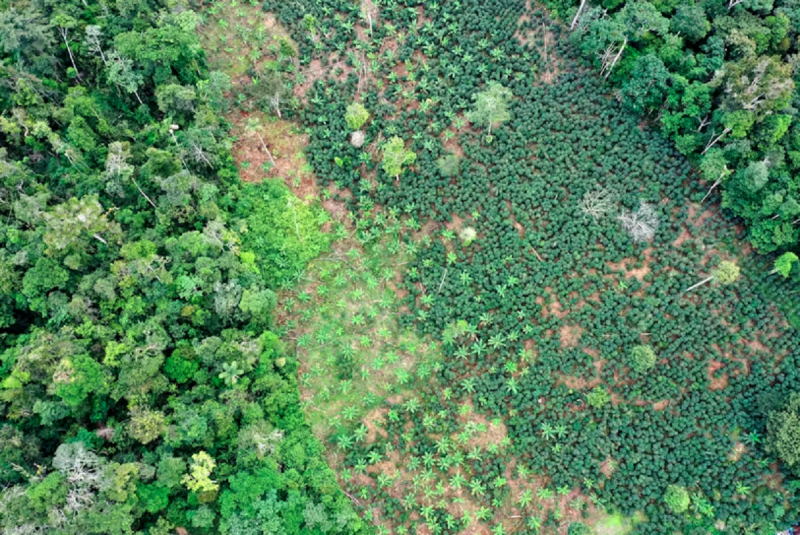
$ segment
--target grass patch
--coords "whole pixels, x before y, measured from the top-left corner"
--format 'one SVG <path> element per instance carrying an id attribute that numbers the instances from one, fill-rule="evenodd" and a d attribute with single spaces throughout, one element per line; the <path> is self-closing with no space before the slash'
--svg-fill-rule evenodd
<path id="1" fill-rule="evenodd" d="M 439 358 L 438 345 L 397 324 L 396 312 L 399 305 L 393 283 L 397 270 L 407 261 L 408 251 L 395 232 L 379 243 L 365 249 L 356 239 L 348 237 L 335 242 L 330 250 L 311 263 L 294 291 L 287 292 L 281 297 L 284 313 L 285 338 L 291 342 L 301 365 L 299 373 L 303 403 L 315 434 L 322 440 L 330 441 L 333 435 L 354 427 L 361 429 L 359 421 L 388 398 L 399 399 L 405 389 L 411 387 L 421 373 L 429 373 Z M 343 237 L 346 231 L 340 226 L 339 233 Z M 386 250 L 395 252 L 386 256 Z"/>

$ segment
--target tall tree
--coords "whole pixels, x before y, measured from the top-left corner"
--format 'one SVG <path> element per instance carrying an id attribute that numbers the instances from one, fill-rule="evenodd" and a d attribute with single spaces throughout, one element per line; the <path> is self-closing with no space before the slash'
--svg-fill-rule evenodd
<path id="1" fill-rule="evenodd" d="M 510 119 L 509 104 L 513 95 L 511 91 L 500 84 L 496 82 L 490 82 L 487 89 L 472 96 L 475 103 L 472 111 L 468 112 L 466 116 L 469 121 L 487 127 L 487 135 L 491 136 L 492 127 Z"/>

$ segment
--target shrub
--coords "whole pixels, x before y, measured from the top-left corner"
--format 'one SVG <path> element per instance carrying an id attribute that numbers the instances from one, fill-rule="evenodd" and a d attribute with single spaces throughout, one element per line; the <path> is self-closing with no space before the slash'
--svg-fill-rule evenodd
<path id="1" fill-rule="evenodd" d="M 345 120 L 349 129 L 352 131 L 359 131 L 369 118 L 369 113 L 362 104 L 354 102 L 350 104 L 347 108 L 345 116 Z"/>
<path id="2" fill-rule="evenodd" d="M 603 388 L 597 385 L 587 396 L 587 401 L 589 405 L 595 408 L 601 408 L 607 404 L 611 399 L 611 395 Z"/>
<path id="3" fill-rule="evenodd" d="M 657 359 L 655 353 L 651 347 L 647 345 L 641 345 L 633 348 L 631 352 L 631 367 L 637 371 L 642 372 L 646 371 L 654 366 Z"/>
<path id="4" fill-rule="evenodd" d="M 685 512 L 688 508 L 690 503 L 690 499 L 688 491 L 684 487 L 676 485 L 669 485 L 664 496 L 664 500 L 670 510 L 674 513 L 679 514 Z"/>
<path id="5" fill-rule="evenodd" d="M 574 522 L 569 525 L 567 532 L 568 535 L 591 535 L 592 531 L 587 525 L 581 522 Z"/>
<path id="6" fill-rule="evenodd" d="M 734 282 L 740 277 L 740 268 L 732 262 L 728 261 L 722 261 L 717 269 L 713 273 L 715 281 L 719 284 L 726 285 L 732 284 Z"/>
<path id="7" fill-rule="evenodd" d="M 453 154 L 448 154 L 437 159 L 437 165 L 442 175 L 446 177 L 451 177 L 456 176 L 459 172 L 461 159 L 457 156 Z"/>

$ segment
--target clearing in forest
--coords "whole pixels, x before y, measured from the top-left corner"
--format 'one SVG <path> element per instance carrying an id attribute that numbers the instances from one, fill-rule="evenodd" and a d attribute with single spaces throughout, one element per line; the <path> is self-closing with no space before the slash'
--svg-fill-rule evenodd
<path id="1" fill-rule="evenodd" d="M 742 252 L 735 229 L 723 216 L 687 201 L 694 179 L 689 163 L 663 137 L 649 129 L 606 94 L 602 79 L 572 53 L 566 31 L 537 8 L 527 9 L 522 0 L 369 3 L 300 1 L 292 3 L 265 2 L 292 38 L 293 68 L 285 80 L 304 87 L 296 116 L 309 134 L 304 156 L 317 178 L 317 191 L 350 215 L 346 234 L 359 245 L 343 242 L 314 264 L 297 293 L 285 295 L 283 325 L 295 339 L 307 412 L 346 493 L 381 533 L 617 533 L 738 532 L 762 522 L 782 522 L 795 501 L 793 489 L 782 486 L 771 455 L 763 449 L 764 415 L 784 382 L 798 380 L 798 337 L 762 290 L 766 276 L 762 262 Z M 685 489 L 691 502 L 679 512 L 664 497 L 676 487 Z M 352 103 L 361 103 L 368 114 L 356 127 L 345 118 Z M 742 270 L 729 278 L 717 274 L 730 261 Z M 712 282 L 686 293 L 687 288 L 712 275 Z"/>

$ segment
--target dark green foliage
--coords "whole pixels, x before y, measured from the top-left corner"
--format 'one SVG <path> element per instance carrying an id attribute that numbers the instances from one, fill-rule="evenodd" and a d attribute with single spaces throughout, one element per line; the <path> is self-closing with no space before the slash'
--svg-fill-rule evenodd
<path id="1" fill-rule="evenodd" d="M 794 484 L 768 486 L 774 456 L 764 449 L 765 405 L 798 379 L 797 332 L 784 326 L 775 305 L 800 319 L 790 296 L 791 282 L 769 274 L 772 262 L 743 255 L 731 221 L 689 204 L 706 194 L 681 150 L 700 152 L 727 127 L 730 131 L 708 151 L 707 180 L 721 180 L 731 202 L 739 202 L 738 187 L 754 214 L 762 208 L 761 190 L 779 193 L 756 219 L 766 221 L 794 190 L 787 159 L 771 152 L 764 184 L 761 169 L 746 171 L 756 148 L 747 136 L 771 117 L 732 107 L 720 86 L 707 85 L 714 73 L 731 61 L 725 39 L 704 31 L 702 20 L 730 19 L 725 6 L 703 6 L 708 12 L 687 11 L 679 24 L 701 24 L 692 36 L 701 52 L 684 58 L 682 40 L 669 32 L 676 4 L 608 3 L 612 18 L 593 10 L 597 25 L 584 26 L 574 39 L 593 59 L 611 46 L 612 56 L 626 46 L 610 78 L 627 84 L 618 102 L 570 45 L 565 30 L 536 8 L 520 21 L 525 2 L 463 0 L 429 3 L 397 1 L 382 5 L 374 39 L 358 44 L 379 57 L 372 74 L 378 80 L 365 91 L 357 76 L 316 81 L 300 114 L 310 133 L 309 161 L 324 185 L 349 192 L 338 197 L 355 213 L 362 235 L 379 232 L 385 221 L 399 219 L 410 229 L 439 227 L 421 242 L 402 283 L 408 309 L 402 321 L 443 342 L 444 360 L 418 392 L 419 408 L 387 402 L 386 436 L 366 445 L 343 438 L 329 447 L 344 451 L 350 475 L 380 461 L 388 449 L 407 460 L 430 458 L 429 464 L 410 468 L 409 480 L 427 475 L 449 483 L 452 460 L 476 483 L 474 501 L 502 519 L 498 505 L 513 499 L 507 485 L 493 485 L 514 464 L 546 478 L 554 488 L 576 489 L 626 516 L 642 514 L 648 519 L 632 528 L 638 534 L 710 533 L 723 518 L 728 532 L 764 531 L 791 521 L 799 499 Z M 328 40 L 321 42 L 310 36 L 301 13 L 278 2 L 268 2 L 298 42 L 302 61 L 334 61 L 356 41 L 356 32 L 334 14 L 355 12 L 352 2 L 302 2 Z M 349 145 L 344 111 L 358 93 L 373 114 L 366 132 L 370 139 L 400 138 L 417 159 L 400 177 L 381 171 L 380 154 L 365 158 Z M 470 458 L 466 447 L 442 445 L 440 438 L 457 432 L 459 410 L 466 404 L 506 424 L 508 445 Z M 482 125 L 469 125 L 464 119 L 492 81 L 513 93 L 508 120 L 494 126 L 490 144 Z M 381 487 L 376 473 L 364 496 L 380 507 L 382 522 L 414 528 L 418 522 Z M 634 242 L 616 217 L 638 211 L 644 202 L 660 223 L 649 242 Z M 685 487 L 699 516 L 675 514 L 663 499 L 670 484 Z M 685 290 L 728 260 L 742 268 L 720 282 L 686 294 Z M 660 110 L 670 139 L 646 128 L 628 106 Z M 580 209 L 581 200 L 599 187 L 608 192 L 609 207 L 589 218 Z M 661 364 L 640 372 L 633 368 L 631 349 L 648 344 Z M 464 151 L 457 177 L 444 176 L 438 163 L 455 149 Z M 453 534 L 432 499 L 424 521 Z M 452 239 L 468 226 L 476 235 L 468 247 Z M 405 37 L 390 53 L 381 44 L 397 32 Z M 744 75 L 753 66 L 745 61 L 725 72 Z M 777 138 L 783 126 L 775 122 L 762 138 Z M 765 36 L 760 54 L 771 58 L 771 40 Z M 783 70 L 769 63 L 774 81 L 782 82 Z M 343 479 L 350 494 L 362 488 Z M 698 121 L 707 115 L 709 121 L 698 134 Z M 793 124 L 777 143 L 792 137 Z M 786 97 L 777 90 L 775 106 Z M 602 469 L 610 457 L 615 469 Z"/>
<path id="2" fill-rule="evenodd" d="M 579 13 L 571 37 L 587 58 L 619 89 L 623 102 L 635 111 L 660 122 L 664 133 L 673 140 L 679 150 L 702 168 L 711 157 L 725 166 L 734 179 L 718 182 L 724 175 L 703 176 L 707 188 L 716 183 L 722 194 L 722 206 L 747 223 L 749 241 L 763 254 L 798 247 L 800 206 L 795 176 L 799 170 L 793 108 L 797 90 L 793 72 L 797 50 L 797 9 L 790 4 L 730 0 L 726 5 L 688 2 L 604 2 L 607 13 L 588 6 Z M 578 2 L 565 9 L 562 2 L 549 1 L 545 4 L 558 8 L 565 21 L 572 21 Z M 763 166 L 758 187 L 748 187 L 746 175 L 755 163 Z"/>
<path id="3" fill-rule="evenodd" d="M 770 412 L 767 421 L 767 428 L 769 444 L 769 448 L 796 475 L 800 475 L 800 394 L 794 393 L 789 398 L 788 403 L 781 409 Z"/>
<path id="4" fill-rule="evenodd" d="M 590 527 L 585 524 L 581 522 L 574 522 L 569 525 L 567 532 L 567 535 L 591 535 L 592 531 Z"/>

